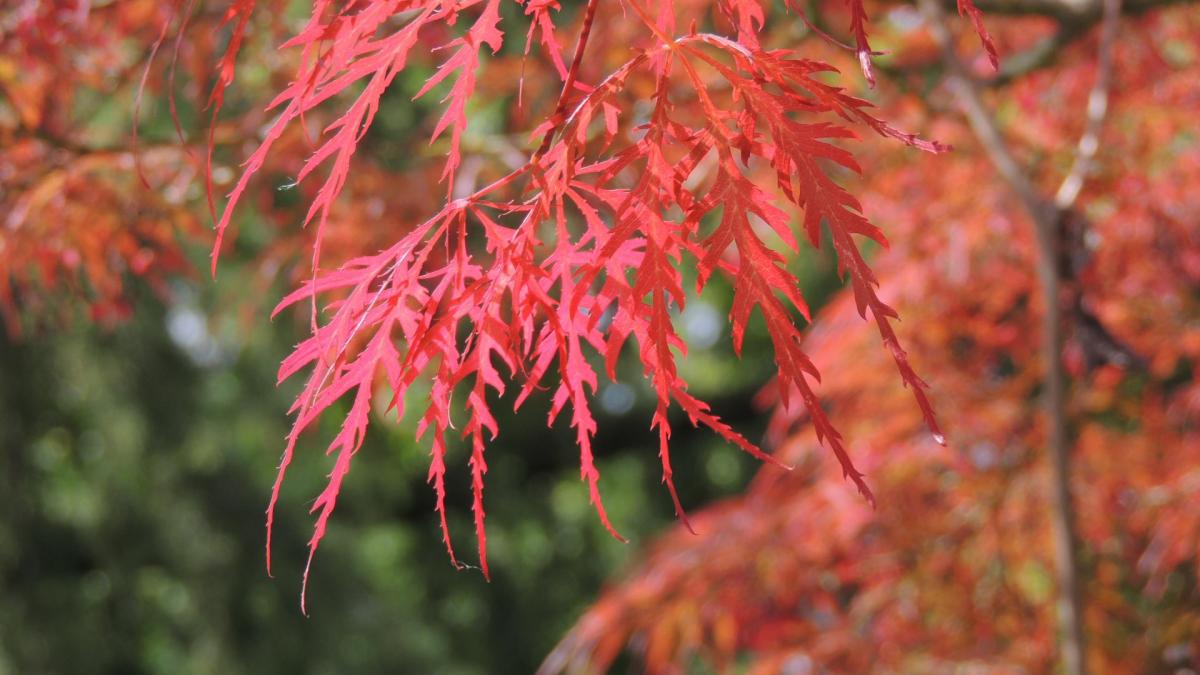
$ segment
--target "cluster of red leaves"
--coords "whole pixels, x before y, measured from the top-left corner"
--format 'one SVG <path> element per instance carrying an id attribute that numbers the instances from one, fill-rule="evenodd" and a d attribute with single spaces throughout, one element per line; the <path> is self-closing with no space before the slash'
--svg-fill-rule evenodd
<path id="1" fill-rule="evenodd" d="M 58 325 L 84 305 L 87 315 L 105 325 L 130 313 L 129 280 L 136 277 L 163 291 L 169 278 L 195 275 L 182 254 L 187 245 L 212 246 L 195 216 L 203 191 L 197 179 L 203 168 L 201 142 L 207 132 L 219 155 L 208 178 L 221 190 L 233 174 L 225 164 L 225 148 L 253 137 L 271 118 L 243 103 L 270 81 L 242 92 L 237 114 L 222 115 L 211 128 L 205 120 L 178 119 L 175 99 L 214 106 L 225 101 L 225 90 L 211 95 L 208 83 L 221 87 L 232 82 L 232 59 L 220 60 L 227 3 L 131 1 L 118 3 L 26 2 L 0 7 L 0 208 L 5 215 L 0 222 L 0 309 L 10 332 Z M 404 172 L 412 191 L 395 191 L 387 184 L 396 176 L 367 160 L 359 162 L 331 212 L 323 246 L 328 259 L 339 262 L 386 243 L 401 224 L 426 215 L 438 206 L 438 171 L 419 165 Z M 295 258 L 311 247 L 311 233 L 296 230 L 293 223 L 302 216 L 291 204 L 316 197 L 308 182 L 283 192 L 271 189 L 255 190 L 251 200 L 254 211 L 272 230 L 266 245 L 254 251 L 254 292 L 227 298 L 221 305 L 244 316 L 248 324 L 264 313 L 263 302 L 281 275 L 290 283 L 306 278 Z M 297 176 L 311 150 L 310 140 L 297 124 L 282 135 L 259 173 L 277 185 Z M 259 23 L 252 34 L 246 25 L 238 44 L 244 58 L 267 64 L 266 79 L 277 80 L 287 61 L 270 62 L 275 47 L 270 23 Z M 139 118 L 152 119 L 155 105 L 168 104 L 179 139 L 136 134 Z"/>
<path id="2" fill-rule="evenodd" d="M 0 171 L 26 179 L 6 181 L 6 187 L 14 188 L 11 199 L 0 198 L 5 236 L 0 239 L 0 311 L 11 334 L 21 333 L 23 314 L 38 317 L 43 321 L 70 318 L 70 304 L 57 304 L 54 299 L 67 294 L 86 299 L 90 320 L 104 325 L 126 317 L 130 311 L 126 286 L 129 274 L 142 279 L 159 292 L 165 292 L 165 280 L 190 268 L 180 249 L 179 230 L 199 232 L 199 220 L 175 198 L 145 199 L 138 183 L 132 157 L 127 153 L 92 153 L 88 156 L 53 159 L 45 155 L 62 154 L 34 143 L 12 145 L 0 161 Z M 171 148 L 150 153 L 145 159 L 156 177 L 177 181 L 173 184 L 156 181 L 165 194 L 178 193 L 197 176 L 185 171 L 182 177 L 177 170 L 184 154 Z"/>
<path id="3" fill-rule="evenodd" d="M 567 8 L 542 0 L 518 2 L 525 39 L 520 77 L 484 82 L 477 75 L 503 48 L 505 7 L 500 1 L 314 0 L 308 20 L 282 48 L 296 69 L 267 112 L 276 115 L 238 177 L 217 227 L 216 252 L 255 174 L 290 175 L 308 202 L 313 276 L 280 307 L 306 299 L 313 310 L 313 333 L 281 367 L 281 379 L 311 367 L 280 470 L 281 481 L 301 433 L 340 399 L 354 391 L 348 416 L 329 450 L 337 456 L 329 485 L 316 502 L 315 552 L 351 461 L 367 429 L 371 394 L 386 386 L 400 415 L 408 389 L 420 380 L 432 389 L 419 426 L 432 437 L 431 473 L 447 547 L 454 559 L 444 514 L 447 432 L 459 423 L 468 441 L 481 567 L 487 573 L 482 493 L 485 442 L 499 433 L 490 409 L 509 386 L 516 384 L 515 407 L 544 386 L 553 391 L 549 423 L 565 410 L 577 435 L 583 477 L 604 526 L 619 538 L 602 505 L 592 447 L 596 424 L 589 405 L 602 369 L 610 377 L 629 337 L 658 401 L 651 425 L 658 431 L 664 479 L 681 519 L 684 515 L 671 479 L 668 410 L 673 406 L 756 457 L 768 457 L 689 393 L 675 366 L 685 347 L 672 322 L 685 303 L 685 274 L 701 293 L 715 271 L 730 277 L 736 291 L 730 315 L 736 349 L 756 308 L 769 328 L 785 400 L 798 399 L 846 474 L 869 499 L 871 494 L 812 389 L 819 372 L 801 347 L 796 315 L 809 315 L 780 247 L 798 248 L 793 217 L 813 247 L 826 226 L 862 317 L 870 316 L 935 436 L 940 437 L 921 382 L 906 359 L 855 236 L 886 242 L 838 180 L 862 169 L 845 148 L 856 126 L 933 153 L 944 147 L 900 132 L 872 114 L 869 105 L 831 84 L 837 71 L 792 51 L 765 47 L 759 35 L 769 18 L 759 0 L 664 0 Z M 97 317 L 124 307 L 126 275 L 146 276 L 155 284 L 184 268 L 175 234 L 192 226 L 181 205 L 191 163 L 182 150 L 96 143 L 74 126 L 71 102 L 83 88 L 109 95 L 163 86 L 173 107 L 176 64 L 189 68 L 190 86 L 210 80 L 209 193 L 216 191 L 213 147 L 263 124 L 257 113 L 242 115 L 232 129 L 219 120 L 240 54 L 255 36 L 257 0 L 225 2 L 19 3 L 0 12 L 0 84 L 6 97 L 0 127 L 7 152 L 1 170 L 7 231 L 0 243 L 0 301 L 14 326 L 18 310 L 36 309 L 45 293 L 65 285 L 88 298 Z M 445 151 L 439 172 L 448 196 L 442 201 L 360 199 L 376 174 L 351 162 L 395 78 L 428 50 L 438 65 L 416 97 L 445 92 L 430 139 Z M 537 149 L 497 173 L 468 164 L 464 144 L 475 90 L 524 100 L 524 59 L 536 58 L 563 83 L 557 98 L 530 97 L 544 120 L 531 134 Z M 375 255 L 359 256 L 377 238 L 347 224 L 377 218 L 379 210 L 403 211 L 410 224 Z M 865 8 L 858 0 L 848 4 L 861 67 L 871 80 Z M 330 107 L 341 111 L 313 140 L 305 121 L 322 120 Z M 269 269 L 297 244 L 286 236 L 267 255 Z M 163 195 L 147 210 L 135 176 Z M 227 49 L 215 59 L 215 23 L 228 29 Z M 991 43 L 969 1 L 959 9 L 972 16 L 990 53 Z M 321 257 L 331 246 L 339 269 L 322 272 Z M 561 49 L 568 33 L 578 44 L 569 61 Z M 149 68 L 166 45 L 169 67 Z M 696 17 L 684 31 L 676 27 L 676 16 Z"/>
<path id="4" fill-rule="evenodd" d="M 343 3 L 315 0 L 305 25 L 283 47 L 299 53 L 294 77 L 270 105 L 279 114 L 247 161 L 218 225 L 218 252 L 235 207 L 285 131 L 334 98 L 348 100 L 340 115 L 323 130 L 296 181 L 324 172 L 304 222 L 316 224 L 312 279 L 279 305 L 311 304 L 314 333 L 281 365 L 280 381 L 309 369 L 268 512 L 268 561 L 274 506 L 300 434 L 348 394 L 351 406 L 328 451 L 337 457 L 327 486 L 312 506 L 317 518 L 308 561 L 321 541 L 354 455 L 367 432 L 373 392 L 386 385 L 397 415 L 404 415 L 405 394 L 419 379 L 429 382 L 430 394 L 418 412 L 420 433 L 433 437 L 430 471 L 447 550 L 454 559 L 444 506 L 447 433 L 457 427 L 468 440 L 480 565 L 488 574 L 483 499 L 486 443 L 499 432 L 491 407 L 510 385 L 516 385 L 515 407 L 549 380 L 553 393 L 549 423 L 566 410 L 580 450 L 581 473 L 603 525 L 619 538 L 602 505 L 592 447 L 596 424 L 589 405 L 602 360 L 609 379 L 629 337 L 657 399 L 652 425 L 659 434 L 663 476 L 680 518 L 684 517 L 671 477 L 668 409 L 673 406 L 757 458 L 771 459 L 688 393 L 675 362 L 685 348 L 673 325 L 673 315 L 685 306 L 684 268 L 695 266 L 697 293 L 718 269 L 732 279 L 736 293 L 730 315 L 736 349 L 755 308 L 763 315 L 770 333 L 784 397 L 802 400 L 819 438 L 835 453 L 844 472 L 869 499 L 870 492 L 811 388 L 819 372 L 802 349 L 794 315 L 808 310 L 775 242 L 797 249 L 790 214 L 802 212 L 803 234 L 816 247 L 825 224 L 861 316 L 870 316 L 933 434 L 940 438 L 930 404 L 891 327 L 895 312 L 882 301 L 855 236 L 886 243 L 856 200 L 836 182 L 841 172 L 863 170 L 841 143 L 854 138 L 853 125 L 934 153 L 944 148 L 898 131 L 871 113 L 869 104 L 828 83 L 833 68 L 785 49 L 765 49 L 755 36 L 766 18 L 758 0 L 683 3 L 695 17 L 712 9 L 735 27 L 733 36 L 676 27 L 676 2 L 630 0 L 610 8 L 591 1 L 580 16 L 578 45 L 569 67 L 559 52 L 555 3 L 526 1 L 522 8 L 530 20 L 525 51 L 536 41 L 565 82 L 553 110 L 532 134 L 543 141 L 527 161 L 481 188 L 455 191 L 470 103 L 485 54 L 502 49 L 501 0 L 469 0 L 450 4 L 425 0 L 378 0 Z M 320 254 L 329 215 L 350 174 L 351 162 L 387 91 L 417 46 L 461 23 L 464 31 L 435 48 L 441 63 L 417 96 L 448 88 L 432 139 L 449 135 L 442 175 L 451 193 L 441 207 L 378 253 L 355 258 L 334 271 L 321 271 Z M 607 25 L 632 25 L 632 55 L 588 84 L 582 76 L 588 34 Z M 235 32 L 213 100 L 220 105 L 254 1 L 238 0 L 225 15 Z M 855 25 L 861 31 L 866 14 L 855 1 Z"/>
<path id="5" fill-rule="evenodd" d="M 197 176 L 179 147 L 147 148 L 141 171 L 154 190 L 143 190 L 136 175 L 136 156 L 119 145 L 88 143 L 71 115 L 80 91 L 87 89 L 112 95 L 123 86 L 131 86 L 144 68 L 146 54 L 129 46 L 152 43 L 167 15 L 158 2 L 122 2 L 92 8 L 92 3 L 70 0 L 62 2 L 17 2 L 0 10 L 0 185 L 0 312 L 10 333 L 17 333 L 29 316 L 41 321 L 56 314 L 70 314 L 70 304 L 55 301 L 64 294 L 85 299 L 91 319 L 105 324 L 129 313 L 126 282 L 130 275 L 141 278 L 162 291 L 166 279 L 187 269 L 177 235 L 197 234 L 200 224 L 185 206 L 184 194 Z"/>
<path id="6" fill-rule="evenodd" d="M 864 206 L 895 230 L 894 246 L 874 263 L 890 301 L 907 319 L 906 343 L 927 370 L 952 443 L 943 449 L 929 442 L 901 387 L 878 373 L 886 366 L 847 293 L 828 306 L 804 344 L 809 354 L 839 374 L 821 390 L 855 444 L 855 456 L 885 506 L 875 511 L 846 495 L 835 472 L 805 437 L 803 413 L 777 408 L 775 431 L 788 436 L 779 457 L 801 467 L 787 474 L 762 470 L 746 494 L 695 515 L 699 538 L 676 527 L 593 605 L 543 666 L 546 672 L 603 672 L 624 651 L 652 673 L 682 672 L 698 660 L 721 669 L 737 662 L 749 672 L 943 672 L 974 667 L 990 672 L 1051 672 L 1055 666 L 1054 580 L 1049 515 L 1053 507 L 1038 399 L 1043 375 L 1038 353 L 1039 308 L 1031 227 L 965 130 L 946 119 L 936 133 L 955 142 L 957 152 L 934 161 L 880 160 L 863 190 Z M 1097 672 L 1183 672 L 1200 662 L 1200 512 L 1194 507 L 1200 494 L 1200 330 L 1200 243 L 1194 223 L 1200 156 L 1191 134 L 1200 90 L 1195 75 L 1199 16 L 1194 10 L 1175 10 L 1140 18 L 1118 45 L 1112 107 L 1097 166 L 1080 203 L 1091 223 L 1081 275 L 1082 303 L 1144 363 L 1088 368 L 1089 331 L 1072 323 L 1066 350 L 1074 379 L 1068 409 L 1074 431 L 1074 484 L 1085 563 L 1089 660 Z M 1020 154 L 1048 157 L 1044 187 L 1051 190 L 1071 160 L 1091 79 L 1095 41 L 1086 41 L 1063 54 L 1059 66 L 1027 77 L 1002 93 L 1018 103 L 1012 138 Z M 1029 23 L 1016 20 L 1009 29 L 1029 32 Z"/>

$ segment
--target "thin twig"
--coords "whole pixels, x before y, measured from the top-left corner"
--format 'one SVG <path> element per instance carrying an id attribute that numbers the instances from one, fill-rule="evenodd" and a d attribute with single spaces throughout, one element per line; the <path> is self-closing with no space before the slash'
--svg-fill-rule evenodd
<path id="1" fill-rule="evenodd" d="M 1039 222 L 1045 218 L 1046 200 L 1039 196 L 1034 186 L 1008 147 L 991 113 L 983 102 L 978 85 L 954 51 L 952 37 L 946 24 L 940 5 L 932 0 L 920 0 L 920 6 L 926 18 L 931 36 L 941 49 L 942 57 L 947 73 L 947 84 L 954 93 L 968 121 L 992 163 L 1004 179 L 1016 193 L 1028 211 L 1032 213 Z"/>
<path id="2" fill-rule="evenodd" d="M 1108 107 L 1109 92 L 1112 76 L 1112 62 L 1121 8 L 1121 0 L 1104 0 L 1104 17 L 1101 29 L 1096 78 L 1087 103 L 1085 130 L 1079 141 L 1076 155 L 1070 170 L 1055 196 L 1055 204 L 1061 211 L 1070 208 L 1078 198 L 1099 146 L 1099 138 Z"/>
<path id="3" fill-rule="evenodd" d="M 565 115 L 571 92 L 574 89 L 590 33 L 599 0 L 589 0 L 586 8 L 581 32 L 572 61 L 552 118 L 553 124 L 547 131 L 539 147 L 533 156 L 535 160 L 541 157 L 549 150 L 552 140 L 565 121 Z"/>

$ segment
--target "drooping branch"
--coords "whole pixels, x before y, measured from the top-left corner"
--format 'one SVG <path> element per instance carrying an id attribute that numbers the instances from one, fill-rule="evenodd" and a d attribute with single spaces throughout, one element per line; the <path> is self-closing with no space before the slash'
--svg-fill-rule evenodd
<path id="1" fill-rule="evenodd" d="M 470 447 L 472 507 L 481 570 L 488 575 L 483 492 L 488 444 L 500 431 L 491 407 L 513 384 L 521 387 L 514 408 L 548 379 L 554 382 L 547 424 L 563 414 L 575 430 L 581 473 L 603 527 L 620 539 L 602 505 L 592 441 L 597 427 L 590 407 L 601 376 L 590 356 L 602 357 L 609 380 L 626 345 L 633 345 L 657 400 L 650 426 L 658 433 L 663 480 L 681 520 L 684 510 L 674 486 L 669 448 L 672 408 L 761 461 L 776 461 L 719 418 L 709 404 L 690 393 L 676 363 L 685 346 L 672 317 L 686 303 L 682 266 L 689 255 L 701 263 L 700 293 L 714 269 L 734 278 L 735 294 L 730 316 L 736 350 L 753 312 L 765 318 L 786 393 L 810 411 L 814 432 L 865 497 L 872 495 L 813 389 L 819 373 L 803 351 L 794 314 L 809 317 L 798 281 L 752 225 L 751 216 L 768 223 L 793 251 L 801 246 L 785 208 L 804 210 L 803 232 L 813 247 L 819 245 L 822 224 L 830 230 L 841 270 L 850 280 L 861 317 L 872 320 L 935 439 L 941 438 L 930 402 L 893 329 L 895 311 L 881 300 L 858 237 L 885 243 L 884 235 L 862 215 L 862 206 L 828 173 L 832 164 L 859 173 L 863 169 L 839 142 L 853 137 L 847 122 L 932 153 L 946 148 L 898 130 L 871 114 L 870 105 L 819 79 L 833 68 L 786 50 L 763 50 L 751 35 L 761 24 L 753 7 L 734 6 L 739 39 L 695 30 L 679 35 L 670 1 L 651 10 L 637 0 L 624 3 L 651 43 L 592 87 L 576 86 L 599 2 L 592 0 L 585 9 L 581 32 L 553 114 L 537 128 L 542 144 L 523 165 L 481 190 L 453 200 L 382 252 L 353 259 L 336 270 L 320 270 L 314 247 L 313 277 L 282 304 L 330 307 L 280 369 L 280 379 L 308 371 L 273 493 L 268 525 L 299 436 L 344 396 L 354 401 L 329 449 L 336 456 L 333 473 L 315 505 L 317 520 L 309 546 L 310 561 L 324 535 L 344 480 L 369 428 L 371 392 L 386 384 L 396 394 L 392 407 L 402 416 L 404 394 L 419 378 L 431 384 L 417 430 L 432 436 L 429 482 L 433 484 L 447 549 L 456 564 L 445 518 L 445 456 L 455 416 Z M 363 12 L 314 13 L 308 26 L 288 44 L 301 49 L 299 73 L 275 103 L 282 111 L 237 180 L 219 228 L 228 226 L 231 209 L 286 128 L 357 82 L 363 85 L 345 112 L 327 127 L 295 180 L 327 172 L 305 219 L 317 225 L 316 242 L 385 91 L 419 42 L 420 30 L 448 21 L 439 4 L 414 0 L 416 13 L 393 28 L 390 5 L 370 6 Z M 450 147 L 443 178 L 452 185 L 484 45 L 498 53 L 505 33 L 498 0 L 484 0 L 467 33 L 445 45 L 447 56 L 417 96 L 446 81 L 452 87 L 431 137 L 449 132 Z M 629 114 L 627 84 L 634 76 L 654 84 L 644 125 Z M 748 171 L 759 158 L 776 189 L 763 189 Z M 711 235 L 699 225 L 711 214 L 722 217 Z M 674 94 L 673 80 L 687 78 L 689 95 Z M 469 391 L 464 402 L 452 405 L 452 390 Z M 720 168 L 715 175 L 698 176 L 706 162 Z M 718 87 L 735 91 L 731 98 L 713 96 Z M 593 122 L 603 137 L 591 144 Z"/>

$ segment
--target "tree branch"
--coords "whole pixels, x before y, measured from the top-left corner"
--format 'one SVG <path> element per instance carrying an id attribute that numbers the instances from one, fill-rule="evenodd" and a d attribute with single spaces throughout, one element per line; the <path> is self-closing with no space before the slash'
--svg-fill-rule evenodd
<path id="1" fill-rule="evenodd" d="M 1105 0 L 976 0 L 975 5 L 986 13 L 994 15 L 1040 15 L 1054 18 L 1063 24 L 1076 24 L 1086 27 L 1100 22 L 1105 14 Z M 1160 8 L 1176 5 L 1192 3 L 1196 0 L 1126 0 L 1123 4 L 1121 12 L 1126 15 L 1138 15 Z M 942 8 L 955 9 L 957 0 L 940 0 Z M 925 3 L 921 0 L 917 3 L 923 7 Z"/>
<path id="2" fill-rule="evenodd" d="M 1059 223 L 1063 212 L 1038 193 L 1032 182 L 1009 149 L 991 114 L 983 102 L 976 84 L 957 57 L 939 0 L 919 0 L 920 7 L 926 18 L 931 35 L 940 48 L 947 73 L 947 82 L 954 91 L 970 123 L 994 166 L 1015 192 L 1033 221 L 1038 252 L 1037 271 L 1044 308 L 1041 352 L 1045 364 L 1043 409 L 1048 433 L 1048 449 L 1051 461 L 1053 502 L 1052 521 L 1058 583 L 1057 609 L 1061 639 L 1060 650 L 1064 671 L 1067 675 L 1083 675 L 1087 673 L 1081 585 L 1079 579 L 1078 543 L 1075 518 L 1069 483 L 1070 444 L 1066 415 L 1066 375 L 1062 354 L 1062 307 L 1059 268 Z"/>
<path id="3" fill-rule="evenodd" d="M 1099 146 L 1099 137 L 1108 106 L 1108 95 L 1112 73 L 1112 60 L 1120 14 L 1121 0 L 1103 0 L 1105 9 L 1104 19 L 1101 31 L 1095 84 L 1089 94 L 1086 112 L 1085 130 L 1079 141 L 1077 152 L 1071 168 L 1055 196 L 1055 205 L 1061 210 L 1069 209 L 1078 197 Z"/>

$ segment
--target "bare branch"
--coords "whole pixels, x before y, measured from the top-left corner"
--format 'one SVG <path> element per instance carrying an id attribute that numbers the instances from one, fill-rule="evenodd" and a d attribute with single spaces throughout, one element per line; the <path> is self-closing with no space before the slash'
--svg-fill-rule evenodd
<path id="1" fill-rule="evenodd" d="M 1099 146 L 1099 137 L 1108 106 L 1108 94 L 1112 77 L 1112 61 L 1120 15 L 1121 0 L 1104 0 L 1105 13 L 1101 31 L 1095 83 L 1089 95 L 1087 104 L 1085 130 L 1079 141 L 1077 152 L 1071 168 L 1056 194 L 1054 202 L 1057 208 L 1065 210 L 1072 206 L 1080 193 Z"/>
<path id="2" fill-rule="evenodd" d="M 1104 0 L 976 0 L 975 5 L 986 13 L 994 15 L 1041 15 L 1055 18 L 1065 24 L 1073 23 L 1088 26 L 1100 22 L 1105 12 Z M 1127 15 L 1136 15 L 1164 7 L 1182 4 L 1190 4 L 1196 0 L 1127 0 L 1123 3 L 1122 12 Z M 956 8 L 956 0 L 941 0 L 944 8 Z"/>

